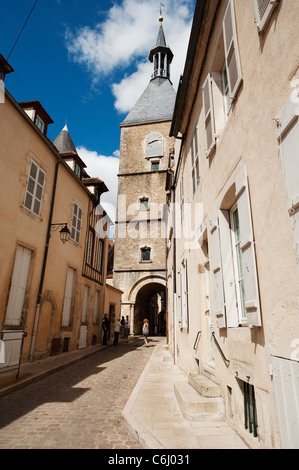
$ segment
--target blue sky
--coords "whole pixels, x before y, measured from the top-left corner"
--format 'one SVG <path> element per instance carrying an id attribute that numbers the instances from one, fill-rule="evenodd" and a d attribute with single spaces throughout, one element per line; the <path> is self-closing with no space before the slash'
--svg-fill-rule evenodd
<path id="1" fill-rule="evenodd" d="M 116 204 L 118 160 L 120 140 L 120 124 L 148 84 L 153 69 L 148 60 L 148 52 L 154 45 L 158 34 L 160 2 L 155 0 L 38 0 L 35 5 L 35 0 L 1 0 L 0 11 L 0 52 L 8 61 L 15 71 L 6 77 L 5 86 L 18 102 L 39 100 L 55 123 L 49 126 L 48 137 L 53 141 L 66 123 L 79 154 L 86 164 L 90 176 L 98 176 L 106 182 L 110 192 L 103 196 L 103 204 L 110 216 L 114 221 Z M 195 4 L 195 0 L 163 0 L 163 25 L 167 42 L 174 54 L 171 77 L 175 89 L 183 71 Z M 14 49 L 14 44 L 33 6 L 33 11 Z"/>

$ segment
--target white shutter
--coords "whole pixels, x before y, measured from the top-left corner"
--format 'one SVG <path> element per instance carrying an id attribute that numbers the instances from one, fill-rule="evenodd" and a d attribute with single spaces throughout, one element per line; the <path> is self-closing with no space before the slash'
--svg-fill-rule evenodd
<path id="1" fill-rule="evenodd" d="M 187 329 L 189 324 L 188 319 L 188 287 L 187 266 L 187 260 L 182 261 L 181 270 L 181 285 L 182 291 L 181 289 L 182 307 L 182 317 L 181 328 Z"/>
<path id="2" fill-rule="evenodd" d="M 283 449 L 299 449 L 299 429 L 298 425 L 299 419 L 299 362 L 279 357 L 272 356 L 273 375 L 273 379 L 275 391 L 276 403 L 280 432 L 281 441 Z"/>
<path id="3" fill-rule="evenodd" d="M 225 306 L 227 327 L 238 327 L 238 312 L 236 298 L 234 269 L 231 242 L 230 221 L 229 223 L 230 218 L 229 211 L 225 210 L 220 210 L 218 216 L 220 240 L 221 256 L 223 275 L 223 282 Z"/>
<path id="4" fill-rule="evenodd" d="M 209 73 L 204 83 L 202 92 L 203 96 L 203 100 L 205 117 L 206 144 L 206 152 L 208 156 L 214 147 L 216 142 L 215 138 L 215 134 L 214 113 L 213 106 L 212 91 L 211 76 Z"/>
<path id="5" fill-rule="evenodd" d="M 242 260 L 244 281 L 245 299 L 244 299 L 247 322 L 250 327 L 257 326 L 261 326 L 261 320 L 257 274 L 254 245 L 251 212 L 247 179 L 246 169 L 244 168 L 239 174 L 235 182 L 237 204 L 240 224 L 240 237 L 241 241 L 240 245 Z"/>
<path id="6" fill-rule="evenodd" d="M 262 32 L 268 21 L 272 13 L 272 12 L 279 2 L 279 0 L 254 0 L 255 19 L 256 19 L 257 28 L 259 32 Z"/>
<path id="7" fill-rule="evenodd" d="M 210 230 L 211 234 L 212 258 L 212 270 L 214 279 L 215 301 L 215 313 L 217 321 L 217 325 L 220 329 L 226 327 L 225 309 L 224 304 L 223 286 L 222 271 L 221 256 L 219 234 L 218 219 L 217 215 L 212 217 L 210 222 L 211 226 Z"/>
<path id="8" fill-rule="evenodd" d="M 224 16 L 223 25 L 224 46 L 225 50 L 225 56 L 226 66 L 231 97 L 233 99 L 235 98 L 240 85 L 242 80 L 242 75 L 239 55 L 235 21 L 234 6 L 233 2 L 234 1 L 230 0 L 228 4 L 227 9 Z"/>
<path id="9" fill-rule="evenodd" d="M 31 250 L 18 246 L 17 249 L 13 272 L 9 296 L 6 313 L 5 320 L 5 325 L 20 325 L 21 318 L 23 307 L 25 294 L 27 283 L 29 267 L 32 253 Z"/>
<path id="10" fill-rule="evenodd" d="M 290 216 L 290 220 L 293 237 L 295 253 L 298 267 L 299 269 L 299 160 L 298 156 L 299 142 L 299 124 L 297 102 L 298 98 L 294 100 L 292 93 L 282 109 L 278 117 L 279 126 L 278 131 L 278 136 L 280 148 L 280 152 L 283 169 L 287 198 L 287 206 Z"/>
<path id="11" fill-rule="evenodd" d="M 73 289 L 74 276 L 75 272 L 73 268 L 68 268 L 66 283 L 64 300 L 62 318 L 62 326 L 69 326 L 71 307 L 72 303 Z"/>
<path id="12" fill-rule="evenodd" d="M 182 323 L 182 276 L 181 269 L 178 270 L 177 283 L 177 305 L 178 317 L 178 321 L 181 328 Z"/>

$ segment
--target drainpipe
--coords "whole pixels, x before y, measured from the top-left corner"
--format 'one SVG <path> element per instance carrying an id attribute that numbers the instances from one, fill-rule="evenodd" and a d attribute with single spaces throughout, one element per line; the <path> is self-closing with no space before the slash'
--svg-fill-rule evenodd
<path id="1" fill-rule="evenodd" d="M 33 357 L 35 346 L 38 327 L 40 311 L 41 298 L 47 260 L 49 244 L 51 233 L 51 227 L 53 215 L 55 197 L 57 182 L 59 164 L 61 163 L 61 159 L 59 158 L 56 164 L 54 178 L 52 196 L 50 210 L 48 225 L 46 241 L 41 275 L 38 294 L 35 313 L 33 330 L 32 333 L 31 344 L 30 348 L 29 361 L 31 362 L 33 361 Z"/>
<path id="2" fill-rule="evenodd" d="M 175 196 L 177 180 L 178 172 L 180 165 L 182 154 L 183 144 L 184 146 L 185 134 L 181 137 L 176 137 L 181 139 L 181 143 L 178 161 L 175 174 L 173 181 L 172 188 L 171 186 L 172 194 L 173 220 L 173 309 L 174 315 L 173 319 L 174 329 L 174 364 L 177 365 L 177 353 L 178 355 L 177 346 L 177 313 L 176 302 L 177 298 L 176 285 L 176 221 L 175 200 L 176 200 Z"/>

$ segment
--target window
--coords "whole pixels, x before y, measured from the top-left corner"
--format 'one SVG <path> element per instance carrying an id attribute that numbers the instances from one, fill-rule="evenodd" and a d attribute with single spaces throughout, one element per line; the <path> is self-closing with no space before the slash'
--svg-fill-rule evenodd
<path id="1" fill-rule="evenodd" d="M 80 178 L 81 171 L 79 166 L 76 162 L 75 165 L 74 171 L 77 177 Z"/>
<path id="2" fill-rule="evenodd" d="M 148 198 L 143 198 L 141 199 L 140 200 L 140 210 L 148 210 L 149 208 L 149 202 Z"/>
<path id="3" fill-rule="evenodd" d="M 243 263 L 242 254 L 240 246 L 241 242 L 240 233 L 240 225 L 238 209 L 237 205 L 235 205 L 231 212 L 232 241 L 233 247 L 233 253 L 235 269 L 235 274 L 236 288 L 237 298 L 238 312 L 239 322 L 242 323 L 246 321 L 246 316 L 244 300 L 245 298 L 244 286 Z"/>
<path id="4" fill-rule="evenodd" d="M 65 292 L 63 308 L 62 317 L 62 326 L 69 326 L 70 322 L 70 316 L 72 304 L 73 297 L 73 293 L 75 277 L 75 270 L 69 267 L 67 273 L 66 283 L 65 288 Z"/>
<path id="5" fill-rule="evenodd" d="M 154 172 L 159 171 L 160 163 L 158 162 L 152 162 L 151 166 L 151 170 Z"/>
<path id="6" fill-rule="evenodd" d="M 253 433 L 254 437 L 257 437 L 257 427 L 258 427 L 257 423 L 256 406 L 255 393 L 254 386 L 242 380 L 244 400 L 244 424 L 245 428 L 250 432 L 248 433 Z"/>
<path id="7" fill-rule="evenodd" d="M 251 212 L 246 172 L 244 167 L 237 177 L 234 184 L 235 194 L 235 203 L 231 210 L 221 209 L 211 219 L 212 271 L 214 279 L 215 305 L 214 309 L 217 320 L 218 328 L 235 327 L 245 324 L 251 327 L 261 326 L 261 319 L 257 273 L 251 216 Z"/>
<path id="8" fill-rule="evenodd" d="M 91 266 L 92 266 L 93 256 L 94 235 L 94 232 L 91 230 L 89 230 L 88 241 L 87 249 L 87 253 L 86 262 Z"/>
<path id="9" fill-rule="evenodd" d="M 178 315 L 180 327 L 182 329 L 188 329 L 189 324 L 188 301 L 188 288 L 187 265 L 187 260 L 182 260 L 178 273 Z"/>
<path id="10" fill-rule="evenodd" d="M 97 323 L 98 322 L 99 304 L 99 297 L 100 295 L 98 290 L 96 290 L 95 293 L 94 304 L 94 308 L 93 323 Z"/>
<path id="11" fill-rule="evenodd" d="M 44 131 L 45 125 L 43 120 L 37 115 L 36 115 L 35 119 L 35 123 L 37 127 L 41 130 L 42 134 Z"/>
<path id="12" fill-rule="evenodd" d="M 97 263 L 96 267 L 97 271 L 102 272 L 102 267 L 103 249 L 103 241 L 99 239 L 98 240 L 98 248 L 97 259 Z"/>
<path id="13" fill-rule="evenodd" d="M 43 194 L 45 182 L 45 172 L 33 161 L 31 161 L 31 164 L 28 178 L 26 191 L 24 205 L 25 207 L 39 217 L 40 213 Z"/>
<path id="14" fill-rule="evenodd" d="M 203 85 L 202 91 L 206 137 L 206 153 L 208 157 L 215 147 L 216 141 L 216 136 L 219 136 L 223 130 L 233 102 L 235 99 L 242 81 L 242 75 L 239 55 L 235 22 L 234 7 L 234 2 L 230 0 L 227 7 L 222 24 L 222 33 L 216 47 L 209 73 Z"/>
<path id="15" fill-rule="evenodd" d="M 151 260 L 151 248 L 145 247 L 141 249 L 141 262 L 150 262 Z"/>
<path id="16" fill-rule="evenodd" d="M 278 4 L 280 0 L 254 0 L 255 15 L 257 27 L 259 33 L 262 33 L 268 23 L 274 9 Z"/>
<path id="17" fill-rule="evenodd" d="M 31 259 L 32 251 L 21 246 L 17 247 L 16 255 L 12 277 L 6 313 L 4 325 L 20 325 L 22 314 L 27 284 L 29 268 Z"/>
<path id="18" fill-rule="evenodd" d="M 193 194 L 194 194 L 198 186 L 200 178 L 199 171 L 199 151 L 198 138 L 197 127 L 196 129 L 193 138 L 191 146 L 191 153 L 192 173 L 192 182 Z"/>
<path id="19" fill-rule="evenodd" d="M 82 210 L 78 205 L 77 203 L 74 203 L 72 220 L 71 235 L 71 239 L 79 244 L 80 240 L 80 236 L 82 221 Z"/>
<path id="20" fill-rule="evenodd" d="M 81 319 L 81 323 L 85 323 L 86 322 L 87 308 L 89 293 L 89 288 L 88 286 L 84 286 L 83 294 L 82 311 Z"/>

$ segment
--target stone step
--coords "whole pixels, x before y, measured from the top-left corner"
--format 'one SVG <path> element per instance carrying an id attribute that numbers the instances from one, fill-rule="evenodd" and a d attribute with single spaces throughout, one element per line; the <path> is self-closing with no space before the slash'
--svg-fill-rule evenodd
<path id="1" fill-rule="evenodd" d="M 216 397 L 220 397 L 220 387 L 214 382 L 207 377 L 203 375 L 199 374 L 191 374 L 188 378 L 188 383 L 200 394 L 205 397 L 213 398 Z"/>
<path id="2" fill-rule="evenodd" d="M 221 397 L 209 398 L 201 395 L 186 381 L 174 384 L 174 392 L 181 410 L 184 417 L 190 421 L 211 421 L 224 420 L 224 402 Z"/>

